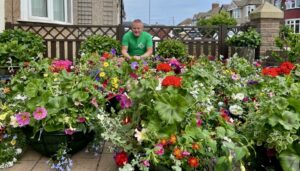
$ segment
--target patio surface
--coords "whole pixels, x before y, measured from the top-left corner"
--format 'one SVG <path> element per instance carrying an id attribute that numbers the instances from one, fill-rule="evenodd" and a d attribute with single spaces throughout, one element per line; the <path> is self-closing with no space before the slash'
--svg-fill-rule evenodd
<path id="1" fill-rule="evenodd" d="M 107 143 L 106 143 L 103 150 L 103 153 L 97 156 L 95 156 L 91 153 L 89 153 L 85 152 L 85 149 L 79 152 L 72 156 L 73 164 L 72 171 L 116 171 L 117 169 L 113 157 L 113 153 L 108 150 Z M 31 149 L 28 149 L 24 154 L 20 160 L 12 167 L 7 169 L 0 169 L 0 171 L 47 171 L 52 170 L 46 163 L 47 159 L 49 158 L 45 157 Z"/>

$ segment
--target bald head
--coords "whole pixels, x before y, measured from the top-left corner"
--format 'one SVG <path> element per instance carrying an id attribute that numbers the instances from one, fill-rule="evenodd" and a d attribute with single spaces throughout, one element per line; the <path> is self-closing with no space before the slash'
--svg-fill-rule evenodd
<path id="1" fill-rule="evenodd" d="M 137 37 L 139 37 L 141 33 L 143 30 L 144 26 L 141 20 L 139 19 L 135 19 L 132 23 L 131 27 L 133 34 Z"/>

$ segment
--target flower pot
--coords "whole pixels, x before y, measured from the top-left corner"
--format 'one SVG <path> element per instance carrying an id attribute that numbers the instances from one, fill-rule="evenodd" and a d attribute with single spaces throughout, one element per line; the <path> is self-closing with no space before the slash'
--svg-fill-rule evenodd
<path id="1" fill-rule="evenodd" d="M 255 58 L 255 50 L 254 48 L 244 47 L 234 47 L 235 51 L 239 57 L 242 57 L 246 59 L 252 64 L 254 62 Z"/>
<path id="2" fill-rule="evenodd" d="M 41 135 L 39 135 L 39 131 L 32 139 L 32 131 L 29 127 L 29 129 L 25 129 L 25 131 L 26 137 L 28 142 L 34 150 L 40 153 L 45 156 L 50 157 L 56 153 L 59 148 L 58 146 L 62 143 L 67 143 L 68 147 L 69 149 L 70 147 L 70 154 L 74 154 L 79 151 L 86 147 L 88 143 L 92 140 L 94 136 L 94 132 L 85 133 L 81 132 L 75 132 L 74 134 L 70 135 L 66 135 L 63 131 L 61 132 L 47 132 L 43 131 Z"/>
<path id="3" fill-rule="evenodd" d="M 161 165 L 150 165 L 150 166 L 149 170 L 152 171 L 171 171 L 173 170 L 165 166 Z"/>

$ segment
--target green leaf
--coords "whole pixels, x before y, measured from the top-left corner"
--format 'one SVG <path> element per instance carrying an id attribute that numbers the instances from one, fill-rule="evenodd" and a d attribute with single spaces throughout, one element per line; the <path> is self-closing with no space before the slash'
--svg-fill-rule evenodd
<path id="1" fill-rule="evenodd" d="M 300 100 L 298 99 L 293 98 L 289 98 L 288 101 L 291 106 L 299 113 L 300 113 Z"/>
<path id="2" fill-rule="evenodd" d="M 24 90 L 26 92 L 24 92 L 26 96 L 31 97 L 36 97 L 38 92 L 40 89 L 41 86 L 42 88 L 42 81 L 37 79 L 32 80 L 30 83 L 28 83 Z"/>
<path id="3" fill-rule="evenodd" d="M 186 112 L 188 108 L 188 104 L 185 98 L 179 94 L 175 93 L 169 94 L 162 94 L 162 95 L 159 100 L 159 101 L 156 102 L 155 111 L 156 109 L 159 115 L 162 120 L 167 122 L 168 124 L 172 124 L 181 122 L 184 118 Z"/>
<path id="4" fill-rule="evenodd" d="M 224 137 L 226 133 L 226 130 L 222 127 L 218 127 L 216 128 L 217 136 L 220 137 Z"/>
<path id="5" fill-rule="evenodd" d="M 64 130 L 64 125 L 60 124 L 47 124 L 47 126 L 46 124 L 44 128 L 46 132 L 49 132 L 60 131 Z"/>
<path id="6" fill-rule="evenodd" d="M 236 155 L 235 156 L 236 161 L 237 160 L 241 160 L 244 156 L 246 156 L 248 151 L 246 147 L 236 147 L 234 150 Z"/>
<path id="7" fill-rule="evenodd" d="M 87 92 L 79 91 L 77 91 L 73 93 L 72 96 L 73 101 L 86 101 L 87 100 L 89 96 Z"/>

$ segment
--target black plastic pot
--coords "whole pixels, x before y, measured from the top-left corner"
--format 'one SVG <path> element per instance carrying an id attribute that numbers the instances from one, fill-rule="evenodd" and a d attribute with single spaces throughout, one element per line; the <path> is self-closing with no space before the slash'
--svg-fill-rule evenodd
<path id="1" fill-rule="evenodd" d="M 40 153 L 45 156 L 50 157 L 56 153 L 59 148 L 60 143 L 66 143 L 70 149 L 69 155 L 70 154 L 74 154 L 79 151 L 80 151 L 85 147 L 86 147 L 89 142 L 94 138 L 94 132 L 90 132 L 85 134 L 82 132 L 75 132 L 75 133 L 71 135 L 67 135 L 63 132 L 42 132 L 41 137 L 38 132 L 32 139 L 32 129 L 28 128 L 30 129 L 25 129 L 26 138 L 31 147 L 36 151 Z"/>

